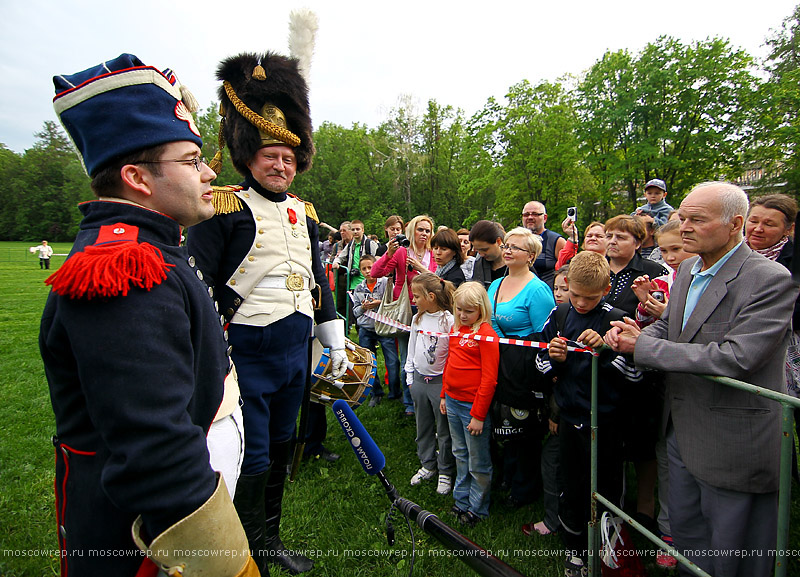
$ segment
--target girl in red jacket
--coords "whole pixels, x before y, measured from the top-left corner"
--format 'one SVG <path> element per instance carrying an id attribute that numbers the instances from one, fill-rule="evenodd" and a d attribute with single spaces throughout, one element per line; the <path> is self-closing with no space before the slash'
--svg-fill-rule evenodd
<path id="1" fill-rule="evenodd" d="M 499 347 L 496 334 L 491 325 L 491 306 L 485 289 L 479 282 L 465 282 L 454 293 L 455 332 L 451 333 L 449 351 L 443 377 L 442 399 L 440 403 L 441 412 L 447 415 L 456 465 L 457 476 L 453 490 L 455 504 L 452 510 L 462 524 L 473 526 L 488 515 L 492 469 L 489 446 L 491 430 L 488 413 L 497 382 Z M 493 341 L 479 340 L 474 336 L 494 337 Z"/>

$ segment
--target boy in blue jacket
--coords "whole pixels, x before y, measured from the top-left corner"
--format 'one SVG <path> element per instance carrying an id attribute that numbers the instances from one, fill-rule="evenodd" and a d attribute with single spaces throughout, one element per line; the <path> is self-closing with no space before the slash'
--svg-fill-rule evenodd
<path id="1" fill-rule="evenodd" d="M 665 201 L 667 194 L 666 183 L 660 179 L 652 179 L 645 184 L 645 197 L 648 203 L 638 208 L 632 215 L 650 215 L 654 220 L 654 224 L 656 228 L 665 224 L 674 208 Z"/>

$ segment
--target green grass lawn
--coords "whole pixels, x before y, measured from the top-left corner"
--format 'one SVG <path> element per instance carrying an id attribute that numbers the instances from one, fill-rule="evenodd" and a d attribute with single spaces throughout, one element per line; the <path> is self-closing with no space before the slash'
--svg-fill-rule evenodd
<path id="1" fill-rule="evenodd" d="M 49 272 L 39 270 L 38 258 L 26 250 L 35 243 L 0 243 L 0 352 L 0 399 L 0 575 L 6 577 L 58 575 L 57 547 L 53 498 L 53 450 L 50 438 L 55 428 L 37 342 L 39 319 L 49 289 L 43 283 Z M 311 552 L 318 562 L 311 575 L 350 577 L 404 575 L 410 570 L 412 542 L 400 513 L 395 513 L 396 544 L 388 547 L 384 527 L 390 504 L 378 479 L 365 475 L 330 412 L 327 447 L 343 456 L 335 465 L 319 461 L 304 462 L 296 481 L 287 487 L 282 537 L 289 546 Z M 453 503 L 452 497 L 436 495 L 434 482 L 411 488 L 408 481 L 420 465 L 416 457 L 414 421 L 403 416 L 401 403 L 384 401 L 378 408 L 359 407 L 357 414 L 386 456 L 386 474 L 402 495 L 438 515 L 444 521 L 528 576 L 563 576 L 561 545 L 557 536 L 526 538 L 520 531 L 521 524 L 542 519 L 541 502 L 514 511 L 501 505 L 502 495 L 495 495 L 490 518 L 472 529 L 460 529 L 448 512 Z M 414 524 L 415 550 L 414 575 L 471 575 L 470 570 Z M 800 562 L 796 556 L 789 561 L 789 575 L 800 575 Z M 800 548 L 800 532 L 793 526 L 790 548 Z M 645 558 L 651 576 L 659 574 L 652 556 Z M 795 519 L 800 518 L 800 498 L 794 497 L 792 507 Z M 69 245 L 54 243 L 55 253 L 68 253 Z M 63 263 L 64 256 L 53 257 L 53 270 Z M 651 550 L 642 540 L 640 548 Z M 283 575 L 274 569 L 272 575 Z"/>

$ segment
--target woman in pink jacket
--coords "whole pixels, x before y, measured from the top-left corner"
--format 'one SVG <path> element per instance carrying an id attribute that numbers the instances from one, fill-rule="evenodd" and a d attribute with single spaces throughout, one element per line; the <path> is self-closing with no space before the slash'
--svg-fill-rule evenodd
<path id="1" fill-rule="evenodd" d="M 393 298 L 397 299 L 405 283 L 411 299 L 414 314 L 416 310 L 411 289 L 411 280 L 421 272 L 434 272 L 437 266 L 433 257 L 430 245 L 430 240 L 433 234 L 434 224 L 432 218 L 426 215 L 420 215 L 413 218 L 406 227 L 405 236 L 408 241 L 408 246 L 401 246 L 400 235 L 394 237 L 387 245 L 387 252 L 373 264 L 371 276 L 377 278 L 394 275 L 394 287 Z M 406 416 L 410 417 L 414 415 L 413 403 L 404 374 L 401 379 L 403 386 L 403 400 Z M 403 333 L 398 339 L 401 368 L 405 366 L 408 348 L 409 337 L 408 333 Z"/>

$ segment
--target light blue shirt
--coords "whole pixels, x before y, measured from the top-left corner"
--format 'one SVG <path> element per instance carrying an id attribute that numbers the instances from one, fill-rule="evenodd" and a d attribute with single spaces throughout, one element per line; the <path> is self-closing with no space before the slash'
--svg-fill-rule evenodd
<path id="1" fill-rule="evenodd" d="M 691 314 L 695 308 L 700 298 L 710 283 L 714 276 L 740 246 L 743 244 L 743 240 L 722 257 L 713 265 L 705 271 L 701 271 L 703 263 L 702 258 L 698 259 L 694 264 L 690 272 L 693 278 L 687 293 L 685 308 L 683 317 L 682 328 L 684 328 Z"/>
<path id="2" fill-rule="evenodd" d="M 496 279 L 490 286 L 488 290 L 489 299 L 493 306 L 492 325 L 499 336 L 526 336 L 536 332 L 540 332 L 555 305 L 553 294 L 549 286 L 537 277 L 534 276 L 512 300 L 495 304 L 494 301 L 495 295 L 503 279 Z"/>

